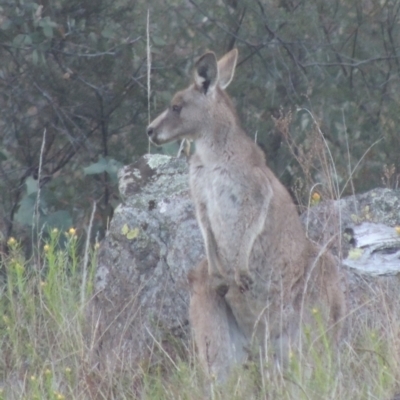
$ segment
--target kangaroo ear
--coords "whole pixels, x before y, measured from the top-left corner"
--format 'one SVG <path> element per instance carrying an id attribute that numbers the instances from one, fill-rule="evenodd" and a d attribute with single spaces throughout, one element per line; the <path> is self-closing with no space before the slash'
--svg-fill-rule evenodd
<path id="1" fill-rule="evenodd" d="M 218 81 L 218 67 L 216 57 L 213 52 L 207 52 L 197 61 L 195 65 L 194 78 L 196 86 L 206 94 L 210 91 L 214 89 Z"/>
<path id="2" fill-rule="evenodd" d="M 218 83 L 221 88 L 224 89 L 229 85 L 233 78 L 237 62 L 238 56 L 238 49 L 234 49 L 224 55 L 218 62 L 218 68 L 219 78 Z"/>

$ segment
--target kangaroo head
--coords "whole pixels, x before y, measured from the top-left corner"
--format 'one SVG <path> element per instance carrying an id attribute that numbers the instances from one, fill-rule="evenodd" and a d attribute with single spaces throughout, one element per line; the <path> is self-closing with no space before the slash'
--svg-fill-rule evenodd
<path id="1" fill-rule="evenodd" d="M 175 94 L 168 108 L 149 124 L 147 130 L 148 136 L 154 144 L 159 145 L 182 138 L 194 140 L 207 134 L 214 124 L 222 123 L 232 114 L 235 119 L 228 96 L 224 93 L 224 89 L 228 86 L 233 77 L 238 55 L 237 49 L 233 49 L 222 57 L 218 62 L 214 53 L 210 52 L 205 53 L 195 64 L 193 82 L 189 87 Z"/>

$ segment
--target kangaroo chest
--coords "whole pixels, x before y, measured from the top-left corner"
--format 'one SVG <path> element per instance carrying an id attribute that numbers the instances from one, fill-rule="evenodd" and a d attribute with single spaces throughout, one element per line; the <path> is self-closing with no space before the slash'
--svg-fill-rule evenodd
<path id="1" fill-rule="evenodd" d="M 247 179 L 243 171 L 223 166 L 206 167 L 200 164 L 191 163 L 190 179 L 192 196 L 195 204 L 199 224 L 204 226 L 206 223 L 211 230 L 215 238 L 220 255 L 227 260 L 231 255 L 235 254 L 235 250 L 241 242 L 243 233 L 248 222 L 254 218 L 253 213 L 254 208 L 252 204 L 257 196 L 254 189 L 251 184 L 251 180 Z M 201 227 L 205 230 L 205 226 Z"/>
<path id="2" fill-rule="evenodd" d="M 246 200 L 250 195 L 251 190 L 248 184 L 240 180 L 238 176 L 226 168 L 220 167 L 209 168 L 203 167 L 195 170 L 191 177 L 191 185 L 192 195 L 196 204 L 200 202 L 206 207 L 207 213 L 212 220 L 222 220 L 218 223 L 224 223 L 228 217 L 234 218 L 245 206 Z"/>

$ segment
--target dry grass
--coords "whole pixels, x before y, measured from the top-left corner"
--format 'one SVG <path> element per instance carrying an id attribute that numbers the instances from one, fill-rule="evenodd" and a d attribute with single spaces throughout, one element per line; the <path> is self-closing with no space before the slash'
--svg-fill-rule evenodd
<path id="1" fill-rule="evenodd" d="M 58 244 L 60 236 L 58 232 L 53 232 L 47 245 L 42 249 L 43 266 L 39 272 L 25 260 L 17 242 L 10 243 L 11 254 L 3 259 L 5 275 L 1 285 L 0 318 L 0 399 L 192 399 L 203 399 L 206 392 L 214 399 L 388 399 L 399 389 L 399 376 L 400 324 L 393 313 L 382 302 L 368 317 L 360 315 L 353 319 L 353 328 L 338 350 L 331 348 L 322 327 L 318 323 L 318 311 L 314 315 L 321 330 L 318 341 L 306 340 L 301 354 L 295 351 L 291 356 L 289 368 L 283 373 L 277 370 L 270 358 L 259 356 L 245 366 L 234 371 L 230 380 L 222 387 L 206 381 L 195 360 L 194 349 L 188 349 L 185 356 L 173 362 L 166 356 L 155 365 L 145 364 L 123 371 L 99 370 L 92 358 L 95 343 L 91 342 L 85 317 L 85 308 L 81 306 L 82 294 L 81 261 L 76 254 L 78 240 L 75 234 L 68 233 L 66 246 L 62 250 Z M 97 253 L 92 249 L 86 285 L 87 301 L 93 290 L 93 277 Z M 310 337 L 305 329 L 304 338 Z"/>
<path id="2" fill-rule="evenodd" d="M 321 121 L 309 109 L 300 109 L 296 111 L 301 115 L 301 124 L 293 124 L 293 115 L 291 111 L 285 112 L 281 109 L 279 118 L 273 118 L 275 127 L 282 137 L 288 148 L 291 155 L 296 162 L 294 173 L 297 177 L 292 189 L 301 211 L 313 204 L 312 194 L 318 193 L 320 199 L 339 199 L 345 194 L 355 194 L 355 189 L 353 181 L 369 152 L 382 139 L 379 139 L 368 148 L 359 160 L 352 159 L 349 148 L 349 141 L 344 116 L 343 123 L 347 150 L 346 154 L 335 154 L 336 157 L 344 158 L 339 167 L 335 163 L 332 151 L 338 151 L 337 147 L 328 141 L 321 127 Z M 395 188 L 399 181 L 399 176 L 396 172 L 394 166 L 384 166 L 382 180 L 387 187 Z M 301 127 L 304 121 L 305 128 Z"/>

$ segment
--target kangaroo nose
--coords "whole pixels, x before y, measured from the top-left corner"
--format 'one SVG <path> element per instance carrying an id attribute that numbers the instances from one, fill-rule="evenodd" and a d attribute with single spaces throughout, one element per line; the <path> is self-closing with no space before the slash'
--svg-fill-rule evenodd
<path id="1" fill-rule="evenodd" d="M 153 134 L 154 130 L 152 127 L 148 127 L 147 129 L 147 133 L 150 138 Z"/>

